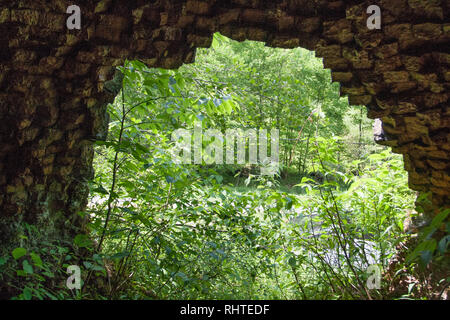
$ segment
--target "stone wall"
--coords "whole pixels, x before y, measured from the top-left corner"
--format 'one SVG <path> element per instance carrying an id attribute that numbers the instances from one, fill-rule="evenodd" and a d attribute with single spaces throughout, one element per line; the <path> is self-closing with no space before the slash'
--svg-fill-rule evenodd
<path id="1" fill-rule="evenodd" d="M 76 213 L 85 206 L 88 190 L 85 182 L 92 174 L 93 140 L 104 135 L 106 126 L 105 105 L 113 99 L 103 88 L 106 81 L 112 78 L 115 67 L 121 65 L 125 59 L 139 59 L 151 66 L 174 68 L 194 61 L 196 47 L 209 47 L 215 31 L 237 40 L 258 40 L 274 47 L 292 48 L 300 46 L 315 51 L 317 56 L 324 58 L 324 66 L 332 70 L 333 80 L 341 83 L 342 95 L 348 95 L 351 105 L 367 105 L 369 117 L 382 119 L 383 133 L 377 134 L 377 142 L 392 147 L 395 152 L 403 154 L 411 188 L 423 192 L 432 191 L 434 205 L 449 206 L 450 182 L 450 112 L 448 103 L 450 82 L 450 0 L 384 0 L 362 1 L 292 0 L 277 1 L 255 0 L 195 1 L 191 0 L 75 1 L 81 7 L 82 19 L 81 30 L 68 30 L 66 26 L 67 8 L 73 1 L 57 0 L 2 0 L 0 4 L 0 219 L 0 238 L 3 243 L 13 240 L 17 234 L 17 224 L 22 221 L 34 224 L 48 237 L 63 238 L 83 228 L 83 221 Z M 369 30 L 366 25 L 368 5 L 379 5 L 382 12 L 382 30 Z"/>

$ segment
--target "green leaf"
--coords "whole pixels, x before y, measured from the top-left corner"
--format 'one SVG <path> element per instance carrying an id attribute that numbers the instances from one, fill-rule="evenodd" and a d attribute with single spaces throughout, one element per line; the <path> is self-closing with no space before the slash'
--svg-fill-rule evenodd
<path id="1" fill-rule="evenodd" d="M 424 262 L 429 258 L 429 253 L 422 253 L 429 251 L 427 252 L 433 253 L 436 248 L 436 240 L 434 239 L 430 239 L 432 240 L 427 240 L 422 242 L 408 255 L 406 260 L 408 263 L 411 262 L 420 256 Z"/>
<path id="2" fill-rule="evenodd" d="M 0 266 L 4 265 L 4 263 L 5 265 L 8 259 L 7 257 L 0 257 Z"/>
<path id="3" fill-rule="evenodd" d="M 27 276 L 27 273 L 23 270 L 16 270 L 16 274 L 19 276 Z"/>
<path id="4" fill-rule="evenodd" d="M 296 261 L 295 257 L 290 257 L 292 258 L 289 258 L 288 262 L 290 266 L 294 268 L 296 265 Z"/>
<path id="5" fill-rule="evenodd" d="M 121 252 L 117 253 L 112 256 L 111 255 L 111 259 L 122 259 L 130 255 L 130 252 L 126 251 Z"/>
<path id="6" fill-rule="evenodd" d="M 443 254 L 447 251 L 447 248 L 450 243 L 450 235 L 448 235 L 444 237 L 439 241 L 438 248 L 440 253 Z"/>
<path id="7" fill-rule="evenodd" d="M 445 210 L 443 211 L 433 218 L 431 225 L 432 226 L 435 228 L 439 228 L 441 224 L 446 218 L 448 215 L 450 211 L 450 210 Z"/>
<path id="8" fill-rule="evenodd" d="M 23 268 L 24 271 L 28 274 L 33 274 L 33 269 L 32 265 L 27 261 L 29 260 L 24 260 L 22 264 Z"/>
<path id="9" fill-rule="evenodd" d="M 35 266 L 42 267 L 43 265 L 43 263 L 40 257 L 40 256 L 33 252 L 31 253 L 30 254 L 30 255 Z"/>
<path id="10" fill-rule="evenodd" d="M 425 264 L 423 265 L 428 265 L 432 258 L 433 254 L 433 252 L 429 250 L 424 250 L 426 251 L 422 251 L 421 256 L 421 261 Z"/>
<path id="11" fill-rule="evenodd" d="M 88 237 L 87 235 L 83 234 L 78 234 L 74 239 L 74 244 L 81 248 L 83 247 L 87 248 L 92 246 L 92 242 Z"/>
<path id="12" fill-rule="evenodd" d="M 224 102 L 223 105 L 224 109 L 227 114 L 231 114 L 233 110 L 233 108 L 229 100 L 228 100 Z"/>
<path id="13" fill-rule="evenodd" d="M 107 270 L 104 269 L 104 267 L 97 265 L 93 265 L 91 269 L 94 271 L 98 271 L 102 272 Z"/>
<path id="14" fill-rule="evenodd" d="M 108 194 L 108 191 L 101 185 L 98 186 L 98 187 L 92 190 L 92 192 L 101 194 L 106 195 Z"/>
<path id="15" fill-rule="evenodd" d="M 190 280 L 189 279 L 186 274 L 180 271 L 175 274 L 176 277 L 180 277 L 182 280 L 186 281 Z"/>
<path id="16" fill-rule="evenodd" d="M 290 210 L 292 208 L 293 204 L 293 202 L 291 198 L 290 197 L 286 197 L 286 202 L 287 200 L 285 207 L 286 210 Z"/>
<path id="17" fill-rule="evenodd" d="M 54 273 L 53 273 L 49 271 L 46 271 L 42 273 L 44 275 L 50 278 L 54 278 L 55 277 Z"/>
<path id="18" fill-rule="evenodd" d="M 23 296 L 24 300 L 31 300 L 32 298 L 32 291 L 29 287 L 25 287 L 23 291 Z"/>
<path id="19" fill-rule="evenodd" d="M 12 255 L 15 260 L 16 260 L 24 256 L 25 254 L 26 256 L 27 250 L 23 248 L 16 248 L 12 251 Z"/>

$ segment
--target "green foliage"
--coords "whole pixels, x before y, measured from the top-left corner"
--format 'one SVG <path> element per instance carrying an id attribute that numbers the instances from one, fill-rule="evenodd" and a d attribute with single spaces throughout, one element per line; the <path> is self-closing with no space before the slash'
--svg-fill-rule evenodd
<path id="1" fill-rule="evenodd" d="M 0 257 L 0 282 L 9 284 L 10 292 L 15 292 L 14 300 L 29 300 L 33 299 L 42 300 L 49 300 L 78 299 L 82 297 L 76 292 L 72 292 L 65 287 L 65 281 L 67 277 L 66 270 L 67 266 L 77 264 L 77 253 L 70 251 L 70 244 L 59 241 L 50 239 L 36 244 L 33 240 L 39 238 L 39 230 L 25 223 L 23 229 L 25 233 L 20 236 L 21 247 L 14 248 L 11 252 L 10 256 L 4 257 Z"/>
<path id="2" fill-rule="evenodd" d="M 344 117 L 348 106 L 320 62 L 305 50 L 271 50 L 258 43 L 246 42 L 240 45 L 217 34 L 210 50 L 199 50 L 197 63 L 175 70 L 148 69 L 138 62 L 129 62 L 121 69 L 124 75 L 123 88 L 111 109 L 110 140 L 97 143 L 96 178 L 92 183 L 90 213 L 92 233 L 99 239 L 102 258 L 112 264 L 115 271 L 111 280 L 110 297 L 173 299 L 213 298 L 222 299 L 286 298 L 293 299 L 330 298 L 337 299 L 379 297 L 383 290 L 368 293 L 365 286 L 368 265 L 376 263 L 384 270 L 398 243 L 404 240 L 402 222 L 406 211 L 413 206 L 413 195 L 407 187 L 407 179 L 400 159 L 386 151 L 372 149 L 363 154 L 347 146 L 345 134 L 353 123 Z M 236 128 L 280 128 L 283 140 L 281 148 L 287 173 L 296 167 L 300 174 L 296 189 L 304 191 L 295 194 L 277 190 L 284 178 L 267 178 L 251 172 L 241 180 L 246 186 L 240 189 L 233 185 L 244 168 L 236 165 L 208 166 L 188 166 L 175 163 L 170 152 L 170 133 L 177 128 L 192 128 L 195 121 L 201 121 L 203 127 Z M 360 136 L 368 130 L 368 126 L 359 126 Z"/>
<path id="3" fill-rule="evenodd" d="M 289 50 L 268 48 L 263 43 L 250 41 L 236 42 L 216 34 L 211 49 L 199 49 L 195 64 L 184 66 L 180 69 L 185 76 L 193 78 L 198 89 L 212 85 L 226 87 L 237 95 L 236 99 L 240 107 L 239 112 L 232 113 L 226 120 L 226 127 L 275 128 L 280 129 L 280 152 L 283 171 L 296 166 L 299 172 L 304 173 L 310 160 L 309 149 L 310 136 L 317 135 L 327 137 L 338 134 L 343 136 L 348 130 L 346 124 L 345 115 L 349 107 L 347 99 L 340 97 L 338 83 L 332 83 L 330 71 L 323 68 L 321 60 L 314 57 L 312 52 L 299 48 Z M 217 119 L 217 123 L 225 124 L 223 119 Z"/>
<path id="4" fill-rule="evenodd" d="M 434 217 L 430 224 L 422 230 L 417 247 L 408 255 L 407 260 L 408 262 L 412 262 L 420 257 L 420 261 L 423 266 L 427 266 L 431 261 L 434 256 L 443 258 L 448 251 L 448 247 L 450 240 L 450 233 L 449 222 L 445 222 L 450 212 L 450 208 L 442 211 Z M 441 237 L 437 239 L 432 237 L 439 229 L 446 230 Z"/>
<path id="5" fill-rule="evenodd" d="M 217 34 L 210 49 L 197 49 L 197 63 L 175 70 L 149 69 L 139 61 L 127 61 L 105 88 L 118 96 L 109 107 L 110 121 L 108 140 L 95 142 L 95 178 L 90 181 L 90 200 L 88 208 L 79 215 L 89 218 L 88 233 L 79 234 L 69 243 L 21 244 L 7 257 L 0 257 L 0 269 L 4 274 L 16 274 L 17 299 L 76 299 L 89 298 L 142 299 L 356 299 L 381 298 L 388 290 L 386 281 L 379 290 L 367 290 L 368 266 L 377 264 L 384 274 L 398 245 L 409 238 L 402 228 L 406 213 L 414 208 L 414 195 L 407 187 L 407 177 L 400 158 L 381 147 L 369 146 L 370 121 L 364 118 L 362 111 L 350 112 L 347 100 L 339 96 L 339 85 L 331 82 L 330 73 L 312 53 L 302 49 L 287 50 L 266 48 L 263 43 L 249 42 L 237 43 Z M 228 128 L 278 128 L 280 132 L 281 173 L 273 177 L 261 176 L 256 165 L 182 165 L 173 160 L 171 133 L 178 128 L 192 129 L 199 121 L 203 128 L 217 128 L 223 132 Z M 428 260 L 447 251 L 449 237 L 431 238 L 446 220 L 440 214 L 425 231 L 422 244 L 412 253 L 411 261 L 420 256 Z M 55 284 L 67 279 L 66 267 L 73 264 L 82 267 L 83 289 L 71 291 Z M 98 287 L 96 281 L 103 278 L 106 285 Z"/>
<path id="6" fill-rule="evenodd" d="M 17 260 L 18 259 L 22 257 L 27 253 L 26 249 L 22 248 L 17 248 L 13 250 L 12 253 L 13 258 Z"/>
<path id="7" fill-rule="evenodd" d="M 321 272 L 316 280 L 323 288 L 331 287 L 334 298 L 376 297 L 381 298 L 383 293 L 387 288 L 372 292 L 366 291 L 367 269 L 371 264 L 378 264 L 384 272 L 397 245 L 405 240 L 406 236 L 403 232 L 403 222 L 406 212 L 413 208 L 413 194 L 407 187 L 407 175 L 401 168 L 401 159 L 385 151 L 349 165 L 346 172 L 328 168 L 336 167 L 337 161 L 330 152 L 336 144 L 336 140 L 327 140 L 319 139 L 316 150 L 317 160 L 326 179 L 320 184 L 305 178 L 301 184 L 307 191 L 307 196 L 302 203 L 303 212 L 302 217 L 301 234 L 297 231 L 292 231 L 299 236 L 294 245 L 313 252 L 311 260 L 311 269 L 318 268 Z M 355 165 L 364 167 L 356 177 L 352 175 Z M 346 186 L 350 180 L 350 187 L 342 189 L 341 178 Z M 340 268 L 332 264 L 333 258 Z"/>

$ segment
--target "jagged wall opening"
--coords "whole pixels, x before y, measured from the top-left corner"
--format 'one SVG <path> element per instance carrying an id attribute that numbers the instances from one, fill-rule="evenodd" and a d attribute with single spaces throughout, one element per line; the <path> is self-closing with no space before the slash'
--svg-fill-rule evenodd
<path id="1" fill-rule="evenodd" d="M 67 237 L 83 228 L 83 221 L 76 213 L 85 206 L 88 192 L 86 181 L 92 174 L 93 140 L 104 135 L 106 128 L 106 104 L 114 98 L 104 90 L 104 83 L 112 78 L 115 67 L 123 64 L 125 59 L 139 59 L 152 67 L 175 68 L 194 61 L 196 47 L 209 47 L 214 31 L 236 40 L 265 41 L 269 46 L 286 48 L 303 47 L 315 51 L 317 56 L 323 57 L 325 67 L 331 69 L 333 80 L 341 83 L 341 91 L 353 105 L 367 105 L 369 118 L 381 118 L 384 127 L 377 142 L 393 147 L 394 152 L 403 154 L 411 188 L 423 192 L 431 192 L 434 206 L 449 206 L 450 182 L 449 166 L 450 146 L 448 95 L 449 84 L 450 2 L 437 0 L 429 2 L 419 0 L 337 1 L 316 0 L 252 1 L 234 0 L 220 1 L 170 0 L 144 1 L 84 1 L 81 5 L 82 21 L 81 30 L 68 30 L 66 26 L 67 8 L 73 4 L 64 0 L 23 2 L 16 0 L 6 0 L 0 5 L 0 86 L 2 90 L 0 94 L 0 181 L 1 239 L 3 243 L 15 242 L 20 222 L 25 221 L 37 226 L 44 236 Z M 368 30 L 366 9 L 373 3 L 381 7 L 382 25 L 380 30 Z"/>

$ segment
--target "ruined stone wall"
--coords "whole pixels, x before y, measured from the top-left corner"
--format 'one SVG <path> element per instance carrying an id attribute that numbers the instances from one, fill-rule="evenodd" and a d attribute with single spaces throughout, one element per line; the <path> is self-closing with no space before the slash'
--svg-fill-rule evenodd
<path id="1" fill-rule="evenodd" d="M 37 225 L 46 236 L 64 237 L 74 231 L 72 227 L 82 228 L 83 221 L 76 213 L 85 205 L 87 194 L 86 180 L 92 175 L 91 163 L 93 155 L 92 141 L 104 135 L 106 126 L 105 105 L 114 98 L 103 90 L 104 83 L 112 77 L 115 67 L 121 65 L 125 59 L 140 59 L 150 66 L 173 68 L 195 61 L 195 47 L 208 47 L 216 30 L 233 39 L 266 41 L 269 46 L 286 48 L 303 47 L 315 51 L 317 56 L 324 58 L 324 66 L 332 70 L 333 80 L 341 83 L 342 95 L 348 95 L 351 105 L 367 105 L 369 117 L 382 119 L 384 134 L 378 136 L 378 142 L 392 147 L 394 151 L 403 154 L 411 188 L 420 191 L 432 191 L 434 204 L 449 206 L 450 182 L 450 113 L 448 104 L 450 81 L 450 0 L 383 0 L 361 1 L 293 0 L 276 1 L 256 0 L 193 1 L 189 0 L 81 1 L 50 0 L 0 0 L 0 240 L 5 243 L 17 236 L 17 223 L 24 221 Z M 369 31 L 366 24 L 368 5 L 379 5 L 382 11 L 382 29 Z M 82 16 L 81 30 L 67 30 L 67 7 L 73 4 L 80 5 Z"/>

